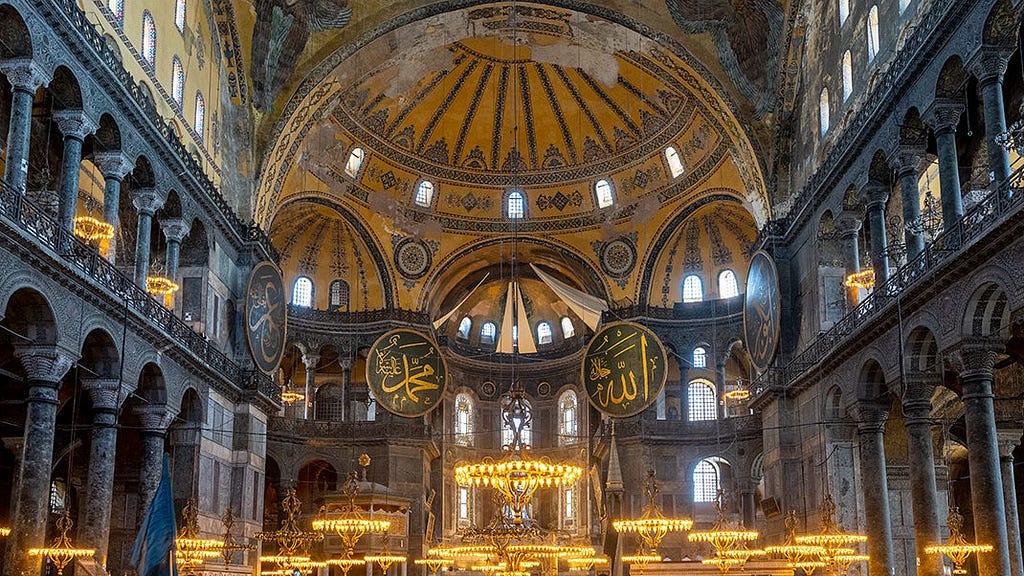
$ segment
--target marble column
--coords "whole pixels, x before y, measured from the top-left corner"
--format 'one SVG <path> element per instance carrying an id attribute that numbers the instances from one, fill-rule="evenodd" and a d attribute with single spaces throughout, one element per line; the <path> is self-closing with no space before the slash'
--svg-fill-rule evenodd
<path id="1" fill-rule="evenodd" d="M 12 467 L 15 472 L 11 481 L 11 498 L 9 510 L 13 511 L 18 491 L 18 477 L 21 465 L 21 458 L 24 447 L 24 436 L 12 436 L 10 437 L 3 437 L 2 440 L 4 447 L 13 454 L 13 458 Z M 2 568 L 2 563 L 0 563 L 0 568 Z"/>
<path id="2" fill-rule="evenodd" d="M 864 189 L 867 205 L 868 220 L 871 239 L 871 255 L 876 287 L 889 279 L 889 266 L 887 252 L 887 238 L 885 208 L 889 198 L 889 188 L 883 183 L 871 180 Z"/>
<path id="3" fill-rule="evenodd" d="M 1008 150 L 996 142 L 997 137 L 1007 131 L 1003 95 L 1003 84 L 1004 76 L 1012 51 L 996 46 L 985 45 L 981 47 L 969 63 L 970 70 L 976 76 L 982 96 L 990 182 L 1001 182 L 1007 179 L 1010 173 L 1010 163 Z"/>
<path id="4" fill-rule="evenodd" d="M 938 99 L 926 111 L 923 119 L 932 128 L 936 141 L 939 169 L 940 191 L 944 227 L 947 231 L 959 221 L 963 215 L 963 208 L 955 131 L 961 115 L 964 110 L 964 105 L 958 101 Z"/>
<path id="5" fill-rule="evenodd" d="M 167 244 L 165 265 L 168 277 L 176 281 L 180 257 L 180 248 L 184 238 L 187 236 L 190 230 L 190 225 L 181 218 L 165 218 L 160 221 L 161 229 L 165 237 Z"/>
<path id="6" fill-rule="evenodd" d="M 993 368 L 998 352 L 1002 349 L 1001 344 L 990 340 L 965 339 L 960 350 L 964 370 L 960 373 L 966 433 L 971 490 L 971 503 L 974 520 L 976 542 L 990 543 L 995 547 L 992 553 L 978 555 L 980 573 L 989 576 L 1010 576 L 1010 564 L 1005 505 L 997 439 L 993 388 Z"/>
<path id="7" fill-rule="evenodd" d="M 4 73 L 12 87 L 12 99 L 8 135 L 4 178 L 8 186 L 24 195 L 26 188 L 32 117 L 32 108 L 35 94 L 39 87 L 47 84 L 51 80 L 51 76 L 29 58 L 19 58 L 0 61 L 0 70 Z"/>
<path id="8" fill-rule="evenodd" d="M 134 277 L 136 284 L 145 289 L 148 276 L 151 242 L 152 219 L 157 209 L 162 205 L 163 201 L 153 188 L 142 188 L 134 191 L 132 200 L 137 212 L 137 228 L 135 254 L 135 270 Z"/>
<path id="9" fill-rule="evenodd" d="M 1010 567 L 1012 576 L 1024 576 L 1024 566 L 1022 560 L 1021 537 L 1015 480 L 1013 451 L 1021 442 L 1021 429 L 1002 430 L 997 431 L 1000 459 L 1001 476 L 1004 493 L 1006 516 L 1007 535 L 1009 548 Z M 1012 402 L 1019 407 L 1019 401 Z"/>
<path id="10" fill-rule="evenodd" d="M 348 402 L 349 394 L 349 390 L 351 383 L 351 371 L 353 362 L 350 358 L 346 358 L 339 361 L 342 371 L 342 389 L 341 404 L 342 408 L 341 421 L 346 421 L 349 416 Z"/>
<path id="11" fill-rule="evenodd" d="M 63 143 L 64 147 L 61 168 L 59 222 L 61 228 L 69 232 L 73 231 L 75 217 L 77 206 L 82 155 L 82 148 L 85 137 L 96 130 L 96 124 L 81 110 L 62 110 L 54 113 L 53 118 L 64 137 Z"/>
<path id="12" fill-rule="evenodd" d="M 856 212 L 851 210 L 844 210 L 833 220 L 841 239 L 844 259 L 845 269 L 847 276 L 860 271 L 859 239 L 858 234 L 862 226 L 861 216 Z M 858 288 L 848 286 L 847 291 L 849 305 L 851 309 L 857 306 L 860 296 Z"/>
<path id="13" fill-rule="evenodd" d="M 96 550 L 94 557 L 99 563 L 105 565 L 109 541 L 117 433 L 117 414 L 119 394 L 119 380 L 115 378 L 83 379 L 81 387 L 91 395 L 94 414 L 88 474 L 79 531 L 83 544 Z"/>
<path id="14" fill-rule="evenodd" d="M 119 231 L 119 212 L 121 185 L 124 177 L 134 168 L 134 164 L 126 155 L 119 151 L 111 152 L 96 152 L 92 158 L 104 177 L 105 182 L 103 212 L 103 220 L 114 227 L 114 237 L 109 243 L 107 257 L 111 262 L 115 261 L 117 235 Z"/>
<path id="15" fill-rule="evenodd" d="M 904 236 L 908 262 L 917 257 L 924 249 L 923 226 L 921 222 L 920 192 L 918 182 L 918 167 L 924 150 L 911 146 L 901 145 L 896 154 L 890 159 L 896 171 L 901 193 L 903 224 L 904 222 Z"/>
<path id="16" fill-rule="evenodd" d="M 320 359 L 320 355 L 312 353 L 303 354 L 302 361 L 305 368 L 305 401 L 304 405 L 303 418 L 310 419 L 314 416 L 313 411 L 313 398 L 316 389 L 315 385 L 316 367 Z"/>
<path id="17" fill-rule="evenodd" d="M 884 444 L 884 429 L 888 414 L 884 408 L 871 402 L 861 401 L 855 407 L 858 414 L 858 437 L 860 465 L 865 517 L 868 537 L 867 552 L 870 557 L 868 564 L 871 576 L 887 576 L 894 574 L 895 560 L 889 504 L 888 483 L 886 470 Z"/>
<path id="18" fill-rule="evenodd" d="M 29 549 L 45 546 L 53 451 L 54 433 L 58 403 L 58 390 L 62 380 L 74 361 L 72 357 L 54 345 L 17 347 L 14 352 L 26 373 L 28 390 L 23 449 L 17 491 L 14 502 L 12 529 L 7 556 L 9 564 L 4 573 L 14 576 L 39 576 L 41 559 L 27 555 Z"/>
<path id="19" fill-rule="evenodd" d="M 137 522 L 139 526 L 159 485 L 162 469 L 166 431 L 173 417 L 164 405 L 150 404 L 137 407 L 135 411 L 139 418 L 141 426 L 140 436 L 141 440 L 140 469 L 140 495 Z"/>
<path id="20" fill-rule="evenodd" d="M 905 417 L 911 498 L 914 523 L 914 534 L 918 576 L 944 576 L 942 556 L 925 553 L 926 546 L 939 544 L 941 539 L 939 501 L 937 488 L 932 431 L 932 411 L 931 396 L 942 379 L 940 374 L 911 373 L 907 377 L 902 402 L 902 409 Z"/>

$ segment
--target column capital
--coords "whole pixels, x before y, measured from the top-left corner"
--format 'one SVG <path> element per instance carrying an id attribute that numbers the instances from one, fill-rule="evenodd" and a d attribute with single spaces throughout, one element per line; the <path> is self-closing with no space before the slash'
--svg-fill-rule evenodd
<path id="1" fill-rule="evenodd" d="M 884 209 L 890 195 L 890 188 L 877 180 L 869 180 L 862 191 L 865 198 L 868 209 L 876 209 L 880 207 Z"/>
<path id="2" fill-rule="evenodd" d="M 306 369 L 311 371 L 315 369 L 320 359 L 320 355 L 312 353 L 305 353 L 302 357 L 302 361 L 306 368 Z"/>
<path id="3" fill-rule="evenodd" d="M 840 237 L 844 238 L 856 235 L 860 230 L 863 225 L 862 216 L 853 210 L 844 210 L 833 220 Z"/>
<path id="4" fill-rule="evenodd" d="M 965 108 L 963 103 L 957 100 L 942 98 L 937 98 L 924 112 L 922 119 L 934 132 L 939 133 L 945 131 L 954 131 Z"/>
<path id="5" fill-rule="evenodd" d="M 28 380 L 32 381 L 53 383 L 56 387 L 77 359 L 65 351 L 56 346 L 17 346 L 14 350 L 14 356 L 17 357 L 25 371 Z"/>
<path id="6" fill-rule="evenodd" d="M 916 176 L 921 160 L 925 153 L 925 148 L 914 145 L 900 145 L 889 157 L 889 163 L 900 177 L 911 172 Z"/>
<path id="7" fill-rule="evenodd" d="M 82 389 L 88 391 L 92 400 L 94 410 L 99 411 L 116 411 L 118 406 L 120 387 L 120 381 L 116 378 L 81 378 L 81 385 Z"/>
<path id="8" fill-rule="evenodd" d="M 67 138 L 71 138 L 82 140 L 90 134 L 94 133 L 97 128 L 97 124 L 82 110 L 75 109 L 73 110 L 61 110 L 54 112 L 52 116 L 62 134 Z"/>
<path id="9" fill-rule="evenodd" d="M 996 433 L 999 454 L 1001 458 L 1013 458 L 1012 454 L 1016 447 L 1021 444 L 1022 428 L 1006 428 L 998 427 Z"/>
<path id="10" fill-rule="evenodd" d="M 351 370 L 354 363 L 351 358 L 346 357 L 344 358 L 339 358 L 339 363 L 340 367 L 344 370 Z"/>
<path id="11" fill-rule="evenodd" d="M 931 398 L 941 381 L 941 375 L 937 373 L 910 372 L 904 379 L 904 386 L 901 402 L 902 410 L 908 421 L 915 420 L 926 420 L 931 418 L 932 405 Z"/>
<path id="12" fill-rule="evenodd" d="M 120 180 L 126 175 L 134 169 L 134 163 L 122 151 L 110 151 L 108 152 L 98 152 L 94 154 L 94 162 L 99 167 L 104 178 Z"/>
<path id="13" fill-rule="evenodd" d="M 959 354 L 962 365 L 961 377 L 974 372 L 986 372 L 990 374 L 993 372 L 995 361 L 1000 353 L 1005 350 L 1005 344 L 998 340 L 989 338 L 967 338 L 963 339 L 959 350 Z"/>
<path id="14" fill-rule="evenodd" d="M 156 404 L 140 405 L 135 408 L 134 412 L 139 418 L 143 432 L 163 434 L 165 433 L 176 414 L 163 405 Z"/>
<path id="15" fill-rule="evenodd" d="M 154 188 L 139 188 L 132 190 L 132 200 L 133 204 L 139 213 L 151 216 L 163 205 L 163 200 Z"/>
<path id="16" fill-rule="evenodd" d="M 53 77 L 30 58 L 15 58 L 0 61 L 0 68 L 14 89 L 34 94 L 39 87 L 47 85 Z"/>
<path id="17" fill-rule="evenodd" d="M 181 218 L 164 218 L 160 220 L 160 226 L 168 242 L 182 242 L 185 236 L 187 236 L 190 230 L 190 224 Z"/>
<path id="18" fill-rule="evenodd" d="M 852 413 L 856 419 L 859 433 L 867 433 L 882 432 L 888 417 L 888 407 L 882 405 L 876 402 L 865 400 L 861 400 L 852 405 Z"/>
<path id="19" fill-rule="evenodd" d="M 1008 65 L 1013 49 L 995 45 L 986 44 L 981 46 L 971 58 L 967 64 L 968 71 L 977 77 L 980 86 L 993 82 L 1001 82 Z"/>

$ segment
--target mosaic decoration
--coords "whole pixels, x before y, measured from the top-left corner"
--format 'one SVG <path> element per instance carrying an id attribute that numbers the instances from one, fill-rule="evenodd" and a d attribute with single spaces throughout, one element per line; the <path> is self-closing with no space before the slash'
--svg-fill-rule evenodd
<path id="1" fill-rule="evenodd" d="M 603 244 L 600 249 L 600 263 L 603 271 L 610 276 L 617 278 L 625 277 L 634 269 L 637 259 L 637 253 L 635 245 L 628 237 L 620 237 Z"/>
<path id="2" fill-rule="evenodd" d="M 647 328 L 638 324 L 626 322 L 615 322 L 605 326 L 596 333 L 587 346 L 581 372 L 588 399 L 592 406 L 602 413 L 612 417 L 623 418 L 638 414 L 654 402 L 664 386 L 667 376 L 667 358 L 665 350 L 657 336 Z"/>
<path id="3" fill-rule="evenodd" d="M 256 265 L 251 273 L 245 300 L 246 338 L 251 355 L 257 367 L 266 374 L 274 374 L 284 353 L 287 330 L 287 317 L 286 294 L 281 273 L 273 263 L 264 261 Z"/>
<path id="4" fill-rule="evenodd" d="M 702 271 L 704 266 L 700 244 L 700 227 L 697 221 L 691 221 L 687 226 L 685 235 L 686 241 L 683 265 L 683 273 L 698 272 Z"/>
<path id="5" fill-rule="evenodd" d="M 429 270 L 431 263 L 431 251 L 422 243 L 411 238 L 407 238 L 397 243 L 395 248 L 394 257 L 395 264 L 402 276 L 410 280 L 416 280 L 423 277 Z"/>
<path id="6" fill-rule="evenodd" d="M 439 406 L 447 384 L 447 370 L 446 365 L 438 347 L 428 336 L 410 329 L 397 329 L 384 334 L 372 345 L 367 357 L 366 368 L 366 381 L 374 397 L 380 405 L 395 415 L 409 418 L 422 416 Z"/>
<path id="7" fill-rule="evenodd" d="M 492 199 L 488 196 L 476 195 L 472 191 L 460 197 L 450 194 L 447 195 L 445 199 L 449 208 L 461 207 L 465 212 L 471 212 L 475 209 L 485 212 L 491 210 L 493 203 Z"/>
<path id="8" fill-rule="evenodd" d="M 548 210 L 550 208 L 554 208 L 562 212 L 566 207 L 571 206 L 578 208 L 582 205 L 583 197 L 579 191 L 574 191 L 569 194 L 566 194 L 560 190 L 553 195 L 538 194 L 535 202 L 538 208 L 542 211 Z"/>
<path id="9" fill-rule="evenodd" d="M 704 223 L 710 237 L 712 249 L 712 261 L 714 266 L 723 266 L 732 263 L 733 259 L 732 254 L 728 247 L 724 241 L 718 224 L 709 217 L 705 217 Z"/>
<path id="10" fill-rule="evenodd" d="M 775 355 L 780 335 L 780 318 L 781 310 L 778 274 L 774 263 L 769 255 L 763 251 L 758 251 L 752 258 L 746 282 L 744 310 L 744 342 L 750 355 L 752 362 L 759 372 L 764 371 L 771 363 Z"/>

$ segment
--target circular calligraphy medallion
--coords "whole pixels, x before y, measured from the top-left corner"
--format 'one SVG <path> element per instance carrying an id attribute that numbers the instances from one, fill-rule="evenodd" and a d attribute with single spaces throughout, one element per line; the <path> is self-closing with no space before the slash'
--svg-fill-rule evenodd
<path id="1" fill-rule="evenodd" d="M 546 381 L 543 381 L 538 384 L 538 395 L 545 397 L 549 396 L 551 393 L 551 387 L 550 383 Z"/>
<path id="2" fill-rule="evenodd" d="M 446 365 L 438 347 L 428 336 L 410 329 L 396 329 L 381 336 L 370 348 L 366 365 L 366 380 L 375 400 L 384 408 L 396 415 L 404 417 L 417 417 L 425 414 L 438 406 L 445 390 L 447 379 Z"/>
<path id="3" fill-rule="evenodd" d="M 615 322 L 602 327 L 588 343 L 582 368 L 582 379 L 589 401 L 598 411 L 613 417 L 623 418 L 638 414 L 654 402 L 664 386 L 667 376 L 667 357 L 664 347 L 656 335 L 646 327 L 639 324 L 627 322 Z"/>
<path id="4" fill-rule="evenodd" d="M 398 243 L 395 249 L 395 263 L 403 277 L 412 280 L 416 280 L 423 277 L 427 272 L 431 264 L 431 257 L 429 249 L 422 243 L 410 238 L 406 238 Z"/>
<path id="5" fill-rule="evenodd" d="M 745 343 L 753 364 L 759 372 L 763 371 L 771 364 L 776 352 L 780 336 L 780 290 L 777 270 L 770 256 L 765 251 L 758 251 L 752 258 L 746 282 L 744 308 L 744 333 Z"/>
<path id="6" fill-rule="evenodd" d="M 245 324 L 246 336 L 250 353 L 257 367 L 266 374 L 272 374 L 276 371 L 284 352 L 287 326 L 287 310 L 285 290 L 281 273 L 273 263 L 264 260 L 255 266 L 250 276 L 245 303 Z"/>
<path id="7" fill-rule="evenodd" d="M 628 275 L 633 269 L 636 262 L 637 254 L 635 246 L 628 240 L 620 237 L 604 244 L 601 250 L 600 262 L 603 270 L 611 276 L 618 278 Z"/>
<path id="8" fill-rule="evenodd" d="M 483 395 L 489 398 L 494 396 L 496 393 L 496 386 L 494 382 L 489 381 L 485 381 L 482 385 L 482 389 Z"/>

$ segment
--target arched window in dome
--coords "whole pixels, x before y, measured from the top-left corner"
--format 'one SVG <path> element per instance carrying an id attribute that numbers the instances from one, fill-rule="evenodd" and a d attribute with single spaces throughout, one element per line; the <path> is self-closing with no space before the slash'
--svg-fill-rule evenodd
<path id="1" fill-rule="evenodd" d="M 849 16 L 850 8 L 850 0 L 838 0 L 838 8 L 839 24 L 841 28 L 845 23 Z"/>
<path id="2" fill-rule="evenodd" d="M 429 208 L 432 204 L 434 193 L 434 184 L 428 180 L 422 180 L 419 184 L 417 188 L 414 200 L 415 204 L 420 207 Z"/>
<path id="3" fill-rule="evenodd" d="M 687 400 L 688 408 L 688 419 L 691 421 L 708 421 L 717 419 L 717 397 L 714 385 L 709 381 L 701 379 L 697 379 L 690 382 L 688 386 L 688 396 Z"/>
<path id="4" fill-rule="evenodd" d="M 823 136 L 828 132 L 830 120 L 829 95 L 827 87 L 822 89 L 819 100 L 819 115 L 820 131 Z"/>
<path id="5" fill-rule="evenodd" d="M 575 444 L 579 433 L 578 412 L 578 402 L 576 393 L 572 390 L 566 390 L 559 399 L 558 408 L 559 440 L 559 446 Z"/>
<path id="6" fill-rule="evenodd" d="M 459 486 L 457 500 L 457 526 L 460 528 L 467 528 L 473 525 L 473 492 L 470 486 Z"/>
<path id="7" fill-rule="evenodd" d="M 293 286 L 292 301 L 293 305 L 307 308 L 312 307 L 313 297 L 313 284 L 311 279 L 305 276 L 299 276 L 295 281 Z"/>
<path id="8" fill-rule="evenodd" d="M 365 151 L 359 147 L 355 147 L 351 151 L 345 167 L 345 171 L 348 176 L 355 178 L 358 174 L 364 161 Z"/>
<path id="9" fill-rule="evenodd" d="M 698 462 L 693 471 L 694 503 L 710 503 L 716 500 L 718 491 L 720 484 L 720 470 L 718 464 L 711 459 L 705 459 Z"/>
<path id="10" fill-rule="evenodd" d="M 693 357 L 692 364 L 694 368 L 707 368 L 706 348 L 699 346 L 693 350 Z"/>
<path id="11" fill-rule="evenodd" d="M 720 298 L 725 299 L 737 297 L 739 293 L 738 283 L 736 275 L 731 269 L 725 269 L 720 272 L 718 277 L 719 291 Z"/>
<path id="12" fill-rule="evenodd" d="M 145 10 L 143 14 L 143 20 L 142 47 L 141 54 L 143 58 L 150 67 L 154 66 L 156 54 L 156 30 L 153 18 L 149 11 Z"/>
<path id="13" fill-rule="evenodd" d="M 543 321 L 538 324 L 536 329 L 537 335 L 537 344 L 551 344 L 553 339 L 553 332 L 550 323 Z"/>
<path id="14" fill-rule="evenodd" d="M 684 167 L 676 149 L 670 146 L 665 149 L 665 155 L 672 178 L 676 178 L 680 176 L 684 173 Z"/>
<path id="15" fill-rule="evenodd" d="M 205 102 L 201 92 L 196 92 L 194 122 L 193 127 L 201 143 L 204 138 L 205 114 Z"/>
<path id="16" fill-rule="evenodd" d="M 186 22 L 186 0 L 176 0 L 175 7 L 175 24 L 179 31 L 183 33 Z"/>
<path id="17" fill-rule="evenodd" d="M 496 325 L 492 322 L 486 322 L 481 326 L 480 339 L 481 344 L 493 345 L 495 343 L 496 335 Z"/>
<path id="18" fill-rule="evenodd" d="M 683 302 L 687 303 L 694 302 L 701 302 L 703 299 L 703 284 L 700 276 L 695 274 L 691 274 L 684 277 L 683 284 Z"/>
<path id="19" fill-rule="evenodd" d="M 879 15 L 877 5 L 873 5 L 869 11 L 867 23 L 868 62 L 871 62 L 879 52 L 880 48 L 879 23 Z"/>
<path id="20" fill-rule="evenodd" d="M 525 218 L 526 212 L 526 204 L 525 197 L 522 191 L 516 189 L 508 192 L 505 203 L 506 211 L 506 217 L 509 219 L 521 219 Z"/>
<path id="21" fill-rule="evenodd" d="M 180 60 L 176 54 L 172 59 L 171 95 L 174 102 L 179 108 L 182 107 L 184 86 L 184 71 Z"/>
<path id="22" fill-rule="evenodd" d="M 534 446 L 532 431 L 532 407 L 529 401 L 524 399 L 524 404 L 526 413 L 531 416 L 528 420 L 528 423 L 524 424 L 521 433 L 521 440 L 524 445 Z M 499 417 L 502 433 L 501 432 L 502 446 L 510 446 L 513 441 L 513 430 L 511 425 L 504 420 L 500 411 Z M 509 402 L 507 397 L 503 400 L 503 404 Z"/>
<path id="23" fill-rule="evenodd" d="M 566 339 L 573 337 L 575 334 L 575 329 L 573 323 L 571 319 L 567 317 L 562 317 L 560 322 L 562 331 L 563 338 Z"/>
<path id="24" fill-rule="evenodd" d="M 842 66 L 843 92 L 843 100 L 846 101 L 852 95 L 853 87 L 852 64 L 852 57 L 851 53 L 848 49 L 843 55 Z"/>
<path id="25" fill-rule="evenodd" d="M 113 15 L 119 25 L 123 24 L 124 8 L 124 0 L 107 0 L 106 5 L 108 9 Z"/>
<path id="26" fill-rule="evenodd" d="M 598 208 L 606 208 L 612 205 L 614 201 L 613 189 L 609 181 L 605 179 L 601 179 L 596 182 L 594 189 L 597 204 Z"/>
<path id="27" fill-rule="evenodd" d="M 331 282 L 329 289 L 329 305 L 332 310 L 348 310 L 350 294 L 350 286 L 345 280 L 337 279 Z"/>
<path id="28" fill-rule="evenodd" d="M 472 326 L 472 322 L 471 318 L 467 316 L 463 318 L 460 322 L 457 333 L 457 337 L 464 340 L 468 340 L 469 336 Z"/>
<path id="29" fill-rule="evenodd" d="M 456 444 L 462 446 L 473 446 L 474 423 L 473 418 L 474 411 L 473 401 L 469 394 L 464 392 L 457 394 L 455 402 L 455 418 L 454 422 L 455 440 Z"/>

